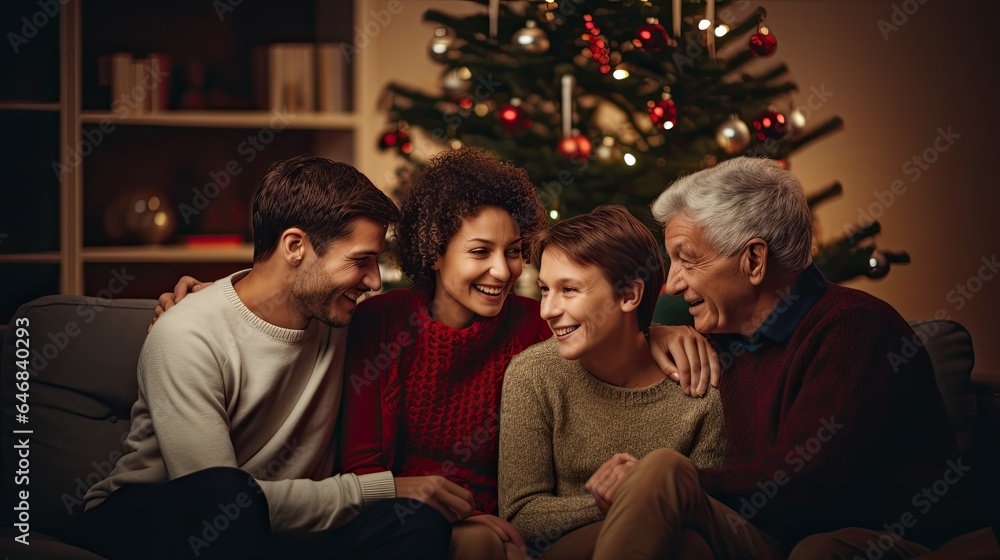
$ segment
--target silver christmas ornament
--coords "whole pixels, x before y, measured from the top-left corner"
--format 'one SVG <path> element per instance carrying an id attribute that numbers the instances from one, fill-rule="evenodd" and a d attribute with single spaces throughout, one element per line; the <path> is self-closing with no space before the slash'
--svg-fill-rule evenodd
<path id="1" fill-rule="evenodd" d="M 806 118 L 802 111 L 797 107 L 793 107 L 788 116 L 788 120 L 792 133 L 797 133 L 804 129 L 806 125 Z"/>
<path id="2" fill-rule="evenodd" d="M 534 20 L 528 20 L 525 27 L 517 31 L 513 37 L 513 45 L 517 50 L 533 54 L 540 54 L 549 50 L 550 43 L 545 31 L 539 28 Z"/>
<path id="3" fill-rule="evenodd" d="M 447 29 L 443 27 L 435 28 L 434 36 L 429 43 L 428 48 L 429 56 L 434 60 L 438 62 L 446 62 L 450 59 L 455 58 L 458 53 L 454 50 L 455 42 L 455 38 L 448 35 Z"/>
<path id="4" fill-rule="evenodd" d="M 446 94 L 453 99 L 458 99 L 463 97 L 468 91 L 471 85 L 471 71 L 465 67 L 461 67 L 450 70 L 446 72 L 442 80 L 442 86 Z"/>
<path id="5" fill-rule="evenodd" d="M 751 137 L 749 127 L 736 115 L 732 115 L 729 119 L 724 122 L 717 128 L 716 137 L 717 142 L 727 154 L 732 154 L 740 152 L 746 149 L 750 143 Z"/>
<path id="6" fill-rule="evenodd" d="M 622 150 L 613 137 L 609 136 L 604 136 L 599 143 L 595 143 L 596 145 L 593 152 L 596 159 L 601 162 L 608 163 L 616 162 L 620 161 L 623 156 Z"/>

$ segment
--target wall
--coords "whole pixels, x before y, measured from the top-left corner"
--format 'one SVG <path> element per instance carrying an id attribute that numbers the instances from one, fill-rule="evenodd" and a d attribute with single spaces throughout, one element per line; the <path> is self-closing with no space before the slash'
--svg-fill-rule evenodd
<path id="1" fill-rule="evenodd" d="M 948 316 L 970 329 L 977 349 L 977 372 L 1000 372 L 997 316 L 1000 304 L 1000 271 L 994 271 L 1000 250 L 999 184 L 987 172 L 993 138 L 1000 121 L 992 90 L 983 86 L 992 27 L 1000 11 L 997 3 L 979 3 L 968 0 L 825 1 L 769 0 L 758 2 L 769 10 L 768 24 L 778 40 L 778 52 L 761 66 L 787 62 L 800 89 L 796 99 L 816 124 L 835 114 L 845 119 L 845 129 L 813 144 L 791 158 L 791 169 L 811 193 L 839 179 L 846 193 L 817 210 L 822 238 L 829 240 L 857 222 L 862 213 L 876 214 L 884 229 L 876 240 L 880 247 L 908 250 L 914 263 L 897 267 L 883 280 L 860 279 L 847 284 L 889 301 L 908 320 Z M 465 1 L 413 1 L 399 3 L 400 9 L 367 48 L 366 88 L 377 93 L 390 79 L 432 90 L 439 86 L 439 68 L 427 57 L 426 46 L 434 27 L 421 22 L 420 15 L 431 6 L 458 13 L 483 9 Z M 359 145 L 365 170 L 382 188 L 393 184 L 393 156 L 377 152 L 375 136 Z M 385 121 L 373 95 L 363 107 L 377 132 Z M 732 4 L 735 12 L 748 13 L 759 4 L 738 0 Z M 390 0 L 368 0 L 368 10 L 388 8 Z M 897 28 L 880 29 L 880 19 Z"/>
<path id="2" fill-rule="evenodd" d="M 1000 255 L 997 181 L 987 172 L 1000 113 L 992 91 L 983 86 L 993 26 L 1000 11 L 996 3 L 939 0 L 794 2 L 785 0 L 763 3 L 769 10 L 768 22 L 779 40 L 776 56 L 788 63 L 800 88 L 798 102 L 805 103 L 813 86 L 833 93 L 816 112 L 816 119 L 837 114 L 845 119 L 846 129 L 814 144 L 792 158 L 792 169 L 809 190 L 840 179 L 846 194 L 816 211 L 823 235 L 829 238 L 857 223 L 862 212 L 878 213 L 883 229 L 877 240 L 878 246 L 909 251 L 913 264 L 894 268 L 884 280 L 855 280 L 848 284 L 888 301 L 909 320 L 947 314 L 971 331 L 977 353 L 977 371 L 1000 373 L 1000 331 L 997 314 L 1000 309 L 1000 271 L 990 270 Z M 880 19 L 893 25 L 894 6 L 903 12 L 895 15 L 899 30 L 879 29 Z M 939 140 L 942 130 L 953 135 L 950 143 Z M 891 196 L 894 181 L 899 195 Z"/>

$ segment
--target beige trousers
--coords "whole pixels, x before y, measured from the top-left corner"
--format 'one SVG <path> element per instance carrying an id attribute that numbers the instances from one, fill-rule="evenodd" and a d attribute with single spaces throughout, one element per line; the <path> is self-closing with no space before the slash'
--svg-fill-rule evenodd
<path id="1" fill-rule="evenodd" d="M 603 527 L 603 520 L 577 529 L 567 534 L 555 542 L 542 556 L 542 560 L 573 560 L 590 559 L 593 555 L 599 533 Z M 687 560 L 715 560 L 708 545 L 698 532 L 686 529 L 682 534 L 680 551 L 678 557 Z"/>
<path id="2" fill-rule="evenodd" d="M 699 534 L 717 560 L 755 558 L 761 560 L 784 560 L 786 553 L 780 544 L 727 506 L 707 495 L 701 488 L 697 470 L 689 459 L 671 449 L 660 449 L 649 454 L 637 463 L 619 490 L 597 537 L 593 560 L 616 560 L 662 558 L 688 558 L 685 548 L 694 540 L 690 532 Z"/>
<path id="3" fill-rule="evenodd" d="M 502 542 L 494 531 L 482 524 L 461 521 L 454 524 L 453 528 L 450 552 L 450 560 L 522 560 L 526 558 L 525 554 L 513 544 Z"/>

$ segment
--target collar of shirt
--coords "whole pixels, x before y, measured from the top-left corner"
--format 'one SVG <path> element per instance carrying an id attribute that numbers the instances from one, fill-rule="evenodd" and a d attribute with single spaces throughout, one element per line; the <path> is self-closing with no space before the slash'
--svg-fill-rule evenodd
<path id="1" fill-rule="evenodd" d="M 765 341 L 780 342 L 787 340 L 805 315 L 827 290 L 828 282 L 816 265 L 811 263 L 801 274 L 789 292 L 785 294 L 779 294 L 781 298 L 778 304 L 749 339 L 737 334 L 719 336 L 726 343 L 724 347 L 729 347 L 731 342 L 735 342 L 750 351 L 760 348 Z"/>

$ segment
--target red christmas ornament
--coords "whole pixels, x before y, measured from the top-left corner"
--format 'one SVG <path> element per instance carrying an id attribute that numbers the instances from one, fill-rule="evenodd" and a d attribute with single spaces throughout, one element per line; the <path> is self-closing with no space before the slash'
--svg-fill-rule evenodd
<path id="1" fill-rule="evenodd" d="M 760 26 L 758 32 L 750 37 L 749 42 L 749 47 L 753 55 L 760 57 L 770 56 L 775 52 L 777 43 L 776 37 L 770 33 L 768 27 Z"/>
<path id="2" fill-rule="evenodd" d="M 646 23 L 638 28 L 633 43 L 637 47 L 651 54 L 659 51 L 670 44 L 670 38 L 663 26 L 659 24 L 657 18 L 648 18 Z"/>
<path id="3" fill-rule="evenodd" d="M 512 133 L 530 128 L 532 122 L 523 108 L 517 105 L 511 104 L 503 104 L 497 114 L 498 120 L 505 132 Z"/>
<path id="4" fill-rule="evenodd" d="M 382 150 L 386 150 L 394 148 L 404 155 L 412 153 L 413 146 L 405 129 L 397 128 L 398 129 L 384 133 L 380 139 L 379 145 Z"/>
<path id="5" fill-rule="evenodd" d="M 657 102 L 651 101 L 647 103 L 649 115 L 654 126 L 661 127 L 668 130 L 673 128 L 676 124 L 677 120 L 677 108 L 675 102 L 668 97 Z"/>
<path id="6" fill-rule="evenodd" d="M 610 51 L 607 39 L 601 35 L 601 29 L 594 23 L 593 18 L 590 14 L 585 14 L 584 18 L 589 51 L 586 54 L 599 64 L 599 69 L 602 74 L 606 74 L 611 71 L 610 60 Z"/>
<path id="7" fill-rule="evenodd" d="M 562 156 L 568 159 L 589 159 L 592 152 L 592 145 L 587 137 L 580 135 L 573 135 L 561 139 L 557 147 L 557 152 Z"/>
<path id="8" fill-rule="evenodd" d="M 761 141 L 765 141 L 769 139 L 778 139 L 787 135 L 789 129 L 786 116 L 772 109 L 769 109 L 752 121 L 755 136 Z"/>

